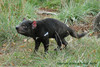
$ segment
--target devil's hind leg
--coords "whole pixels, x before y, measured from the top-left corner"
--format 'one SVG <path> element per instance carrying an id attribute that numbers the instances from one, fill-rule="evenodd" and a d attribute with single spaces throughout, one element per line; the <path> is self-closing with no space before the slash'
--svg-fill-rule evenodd
<path id="1" fill-rule="evenodd" d="M 63 37 L 62 42 L 63 46 L 64 44 L 64 47 L 65 49 L 68 43 L 67 41 L 66 43 L 66 41 Z"/>
<path id="2" fill-rule="evenodd" d="M 62 44 L 61 38 L 56 35 L 55 34 L 55 39 L 57 43 L 58 47 L 56 48 L 60 49 Z"/>

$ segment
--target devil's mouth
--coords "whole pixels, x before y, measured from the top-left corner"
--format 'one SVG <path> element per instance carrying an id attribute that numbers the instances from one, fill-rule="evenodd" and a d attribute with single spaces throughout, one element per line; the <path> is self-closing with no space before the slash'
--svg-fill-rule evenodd
<path id="1" fill-rule="evenodd" d="M 25 34 L 25 31 L 23 31 L 17 30 L 17 32 L 21 34 Z"/>

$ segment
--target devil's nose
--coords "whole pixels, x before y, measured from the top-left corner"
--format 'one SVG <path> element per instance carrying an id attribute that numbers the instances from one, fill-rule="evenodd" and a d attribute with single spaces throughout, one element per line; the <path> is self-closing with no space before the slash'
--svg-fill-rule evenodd
<path id="1" fill-rule="evenodd" d="M 18 26 L 16 26 L 16 30 L 18 30 Z"/>

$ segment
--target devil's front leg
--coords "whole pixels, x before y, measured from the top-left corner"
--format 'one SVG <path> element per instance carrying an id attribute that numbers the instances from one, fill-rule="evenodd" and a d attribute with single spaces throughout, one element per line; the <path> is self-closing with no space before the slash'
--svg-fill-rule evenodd
<path id="1" fill-rule="evenodd" d="M 44 52 L 47 53 L 48 52 L 49 42 L 49 38 L 45 38 L 41 40 L 43 41 L 42 42 L 44 46 Z"/>
<path id="2" fill-rule="evenodd" d="M 39 38 L 35 40 L 35 47 L 34 52 L 37 52 L 41 42 L 41 39 Z"/>

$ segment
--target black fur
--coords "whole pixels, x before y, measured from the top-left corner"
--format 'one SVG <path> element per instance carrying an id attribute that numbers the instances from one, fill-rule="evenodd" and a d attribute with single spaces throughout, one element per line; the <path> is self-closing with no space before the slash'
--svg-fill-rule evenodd
<path id="1" fill-rule="evenodd" d="M 35 24 L 38 26 L 34 27 L 33 23 L 34 21 L 26 20 L 23 21 L 20 25 L 16 27 L 17 32 L 21 34 L 26 36 L 31 37 L 35 40 L 35 51 L 37 51 L 39 47 L 41 42 L 44 44 L 45 52 L 49 51 L 48 50 L 49 42 L 49 38 L 55 38 L 56 41 L 58 45 L 59 50 L 60 49 L 62 44 L 64 44 L 66 47 L 68 43 L 66 42 L 64 38 L 68 36 L 68 35 L 72 35 L 71 36 L 76 38 L 80 38 L 84 36 L 85 36 L 86 33 L 78 34 L 73 30 L 70 28 L 65 24 L 55 19 L 49 18 L 45 19 L 39 21 L 35 21 L 38 23 Z"/>

